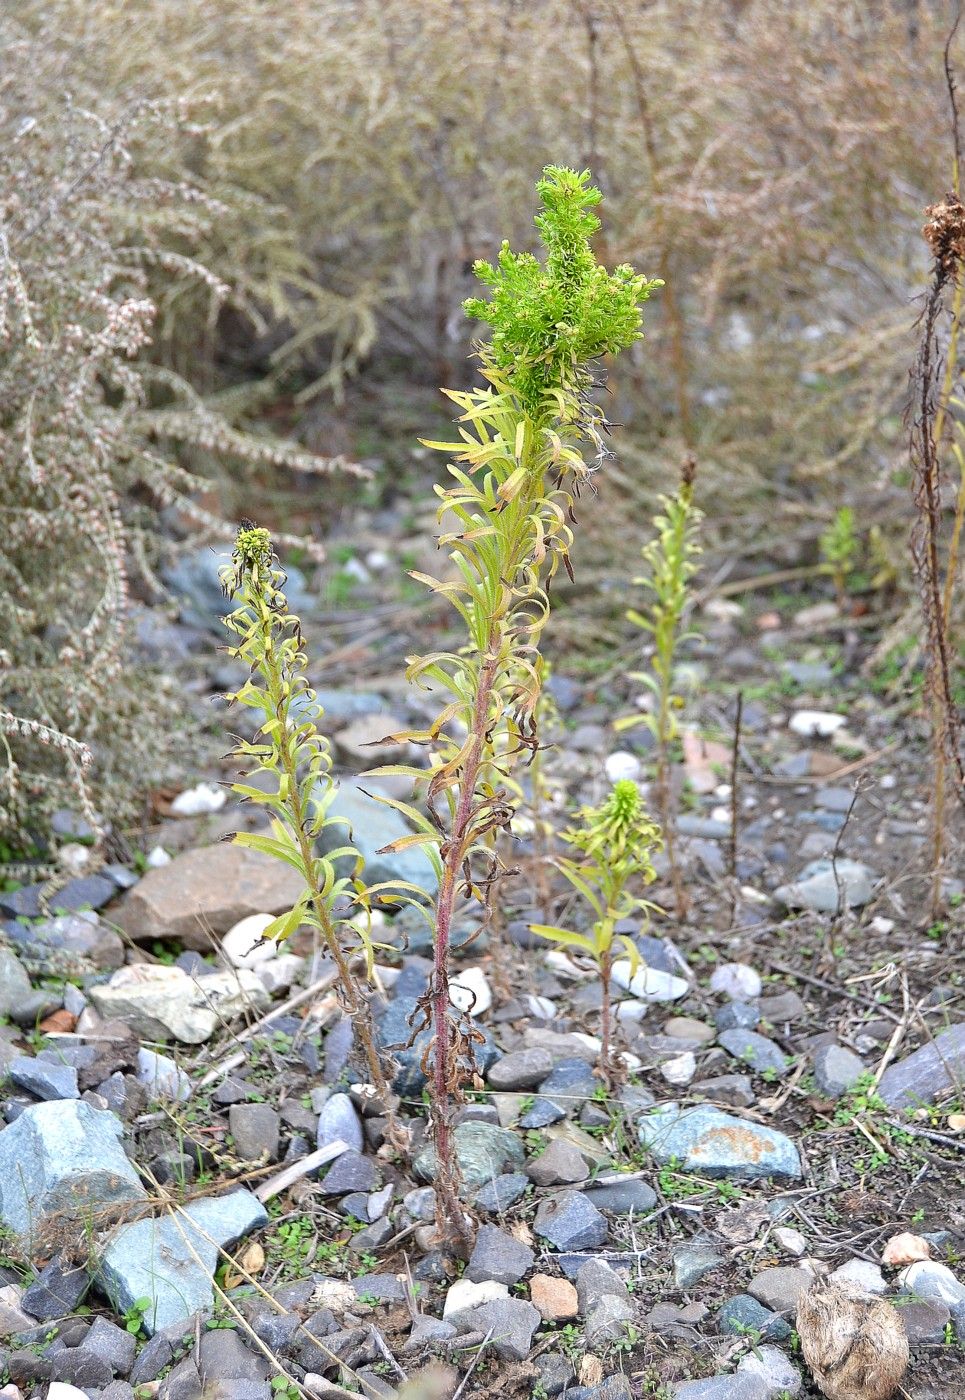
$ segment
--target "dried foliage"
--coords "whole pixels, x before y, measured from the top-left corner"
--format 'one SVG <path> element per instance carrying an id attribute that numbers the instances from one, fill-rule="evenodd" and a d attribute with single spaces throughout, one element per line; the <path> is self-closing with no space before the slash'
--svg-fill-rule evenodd
<path id="1" fill-rule="evenodd" d="M 900 1315 L 889 1302 L 863 1293 L 859 1288 L 825 1279 L 815 1283 L 802 1295 L 798 1305 L 796 1322 L 804 1358 L 822 1393 L 830 1400 L 890 1400 L 898 1388 L 909 1362 L 909 1343 Z"/>
<path id="2" fill-rule="evenodd" d="M 183 465 L 187 449 L 314 470 L 333 465 L 284 443 L 241 433 L 211 409 L 181 377 L 145 358 L 158 320 L 157 282 L 173 304 L 181 291 L 215 310 L 227 292 L 223 280 L 190 254 L 194 245 L 212 241 L 229 211 L 224 203 L 183 178 L 166 179 L 156 171 L 199 136 L 190 108 L 176 100 L 136 101 L 112 112 L 102 100 L 97 112 L 62 94 L 65 39 L 35 35 L 13 18 L 0 20 L 0 498 L 0 592 L 4 621 L 0 651 L 0 841 L 9 856 L 39 837 L 51 808 L 80 806 L 93 828 L 131 814 L 146 783 L 163 769 L 166 744 L 176 739 L 175 704 L 162 678 L 147 682 L 129 665 L 126 626 L 133 581 L 144 597 L 162 597 L 154 576 L 157 512 L 166 506 L 208 532 L 225 528 L 194 502 L 200 481 Z M 167 702 L 165 724 L 150 718 Z"/>

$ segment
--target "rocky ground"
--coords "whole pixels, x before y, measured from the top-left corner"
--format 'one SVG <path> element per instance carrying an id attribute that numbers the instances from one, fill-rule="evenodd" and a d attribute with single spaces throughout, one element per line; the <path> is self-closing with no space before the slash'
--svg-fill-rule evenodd
<path id="1" fill-rule="evenodd" d="M 226 764 L 199 763 L 181 789 L 159 794 L 143 831 L 116 836 L 114 863 L 92 868 L 83 823 L 66 811 L 58 820 L 72 877 L 55 891 L 32 885 L 0 892 L 0 1057 L 6 1076 L 0 1149 L 0 1213 L 5 1231 L 0 1336 L 6 1396 L 267 1400 L 267 1396 L 559 1397 L 569 1400 L 763 1400 L 817 1395 L 794 1331 L 797 1298 L 819 1274 L 850 1280 L 896 1304 L 913 1352 L 904 1392 L 913 1400 L 965 1397 L 965 903 L 951 862 L 943 919 L 928 923 L 921 875 L 926 839 L 925 750 L 912 713 L 874 691 L 860 672 L 867 635 L 822 599 L 771 599 L 766 603 L 707 602 L 680 678 L 688 685 L 687 734 L 678 766 L 681 850 L 691 911 L 629 927 L 647 966 L 621 982 L 618 1017 L 627 1081 L 610 1087 L 597 1074 L 600 991 L 589 970 L 533 937 L 528 924 L 558 915 L 561 894 L 538 855 L 540 823 L 578 800 L 598 800 L 613 776 L 649 777 L 645 730 L 617 737 L 612 721 L 634 708 L 622 658 L 551 685 L 557 708 L 541 806 L 519 819 L 516 878 L 505 882 L 488 928 L 467 910 L 459 928 L 457 991 L 484 1035 L 456 1134 L 466 1197 L 479 1226 L 471 1258 L 456 1262 L 438 1249 L 421 1050 L 407 1023 L 427 980 L 429 943 L 416 921 L 384 921 L 373 997 L 413 1150 L 402 1160 L 384 1139 L 327 966 L 300 936 L 282 950 L 257 941 L 265 922 L 299 893 L 288 870 L 219 840 L 257 817 L 225 796 Z M 319 642 L 319 689 L 343 778 L 337 809 L 350 817 L 371 878 L 431 879 L 419 854 L 377 855 L 402 821 L 352 779 L 385 756 L 372 741 L 427 713 L 398 680 L 397 657 L 428 620 L 409 600 L 379 602 L 388 556 L 374 545 L 340 566 L 356 580 L 355 613 L 339 625 L 294 575 L 291 595 Z M 177 620 L 145 611 L 137 623 L 142 650 L 178 673 L 215 730 L 208 697 L 237 678 L 215 650 L 219 601 L 212 555 L 186 556 L 170 582 L 184 598 Z M 744 692 L 736 795 L 731 788 L 736 692 Z M 653 898 L 671 908 L 665 868 Z"/>

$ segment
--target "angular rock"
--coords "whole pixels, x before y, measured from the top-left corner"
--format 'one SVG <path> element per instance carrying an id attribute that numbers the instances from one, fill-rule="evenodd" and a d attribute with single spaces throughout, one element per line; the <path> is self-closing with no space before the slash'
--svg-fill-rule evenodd
<path id="1" fill-rule="evenodd" d="M 194 1313 L 213 1307 L 213 1275 L 220 1262 L 219 1247 L 225 1248 L 268 1221 L 267 1211 L 252 1193 L 242 1188 L 220 1197 L 196 1199 L 170 1216 L 140 1220 L 122 1227 L 112 1238 L 101 1260 L 97 1279 L 117 1311 L 123 1315 L 138 1300 L 148 1298 L 151 1304 L 144 1314 L 144 1326 L 150 1334 L 185 1321 Z"/>
<path id="2" fill-rule="evenodd" d="M 474 1282 L 494 1281 L 510 1285 L 517 1283 L 531 1268 L 535 1259 L 534 1251 L 510 1235 L 494 1226 L 482 1225 L 478 1231 L 475 1244 L 467 1266 L 466 1276 Z"/>
<path id="3" fill-rule="evenodd" d="M 851 908 L 863 906 L 870 901 L 877 878 L 874 872 L 862 863 L 842 858 L 833 863 L 830 859 L 819 859 L 807 865 L 796 881 L 778 887 L 774 892 L 774 898 L 789 908 L 805 908 L 819 913 L 836 914 L 841 906 Z"/>
<path id="4" fill-rule="evenodd" d="M 114 970 L 124 964 L 124 945 L 118 934 L 94 913 L 88 911 L 48 919 L 27 925 L 16 923 L 9 926 L 8 935 L 27 967 L 36 974 L 55 976 L 86 976 L 96 972 Z"/>
<path id="5" fill-rule="evenodd" d="M 597 1177 L 592 1187 L 584 1190 L 583 1194 L 597 1209 L 617 1215 L 627 1215 L 631 1213 L 642 1215 L 651 1211 L 657 1203 L 656 1192 L 645 1182 L 638 1179 L 630 1179 L 622 1181 Z"/>
<path id="6" fill-rule="evenodd" d="M 13 1233 L 29 1240 L 54 1217 L 97 1220 L 107 1207 L 144 1199 L 146 1192 L 120 1144 L 123 1126 L 114 1114 L 93 1108 L 81 1100 L 55 1102 L 28 1106 L 12 1125 L 0 1132 L 0 1218 Z"/>
<path id="7" fill-rule="evenodd" d="M 751 1329 L 762 1337 L 771 1340 L 782 1340 L 790 1336 L 791 1328 L 784 1318 L 764 1306 L 748 1294 L 739 1294 L 727 1300 L 716 1317 L 720 1332 L 744 1335 L 747 1329 Z"/>
<path id="8" fill-rule="evenodd" d="M 25 1312 L 41 1321 L 60 1319 L 71 1313 L 80 1302 L 90 1285 L 87 1271 L 82 1267 L 67 1264 L 61 1255 L 56 1255 L 40 1272 L 23 1294 L 21 1305 Z"/>
<path id="9" fill-rule="evenodd" d="M 527 1174 L 536 1185 L 542 1187 L 578 1184 L 588 1179 L 589 1171 L 586 1162 L 577 1148 L 569 1142 L 557 1139 L 552 1141 L 541 1155 L 530 1161 L 527 1167 Z"/>
<path id="10" fill-rule="evenodd" d="M 532 1089 L 542 1083 L 553 1069 L 553 1057 L 548 1050 L 537 1047 L 532 1047 L 502 1056 L 491 1066 L 487 1076 L 490 1087 L 498 1091 L 516 1091 Z"/>
<path id="11" fill-rule="evenodd" d="M 84 1349 L 96 1355 L 108 1363 L 114 1375 L 126 1376 L 132 1367 L 136 1353 L 137 1343 L 135 1336 L 102 1316 L 98 1316 L 94 1320 L 82 1344 Z"/>
<path id="12" fill-rule="evenodd" d="M 738 1376 L 748 1375 L 762 1380 L 768 1388 L 770 1396 L 795 1397 L 801 1393 L 803 1383 L 800 1371 L 778 1347 L 764 1345 L 756 1347 L 738 1362 Z"/>
<path id="13" fill-rule="evenodd" d="M 43 1101 L 59 1101 L 79 1098 L 77 1069 L 70 1065 L 53 1063 L 28 1056 L 18 1056 L 11 1061 L 8 1067 L 8 1074 L 15 1084 Z"/>
<path id="14" fill-rule="evenodd" d="M 677 1383 L 673 1391 L 673 1400 L 773 1400 L 772 1393 L 762 1377 L 745 1374 L 723 1375 L 705 1379 Z"/>
<path id="15" fill-rule="evenodd" d="M 788 1266 L 780 1266 L 763 1270 L 752 1279 L 747 1289 L 749 1295 L 773 1312 L 790 1314 L 795 1311 L 801 1295 L 814 1282 L 814 1275 L 807 1269 Z"/>
<path id="16" fill-rule="evenodd" d="M 114 920 L 136 943 L 168 938 L 178 940 L 187 948 L 206 952 L 210 950 L 210 932 L 223 934 L 248 915 L 263 913 L 277 915 L 292 907 L 303 892 L 304 882 L 293 868 L 263 853 L 232 844 L 220 843 L 183 852 L 164 866 L 149 870 L 124 900 Z"/>
<path id="17" fill-rule="evenodd" d="M 844 1047 L 834 1044 L 820 1047 L 814 1057 L 814 1070 L 815 1080 L 821 1093 L 830 1098 L 838 1098 L 852 1089 L 865 1070 L 865 1066 L 856 1054 Z"/>
<path id="18" fill-rule="evenodd" d="M 750 1030 L 737 1028 L 721 1032 L 719 1040 L 724 1049 L 735 1058 L 747 1064 L 757 1073 L 768 1071 L 779 1076 L 786 1074 L 788 1067 L 788 1059 L 777 1045 L 768 1038 Z"/>
<path id="19" fill-rule="evenodd" d="M 897 1296 L 894 1300 L 911 1346 L 944 1343 L 946 1335 L 946 1330 L 951 1319 L 951 1313 L 947 1305 L 932 1301 L 921 1301 L 909 1294 Z"/>
<path id="20" fill-rule="evenodd" d="M 316 1132 L 316 1147 L 321 1148 L 340 1140 L 349 1148 L 361 1152 L 364 1146 L 364 1136 L 361 1121 L 349 1095 L 342 1093 L 336 1093 L 326 1100 L 319 1115 Z"/>
<path id="21" fill-rule="evenodd" d="M 236 1155 L 244 1162 L 272 1161 L 277 1158 L 280 1140 L 280 1121 L 278 1113 L 265 1103 L 244 1103 L 232 1105 L 229 1109 L 229 1130 L 232 1136 Z"/>
<path id="22" fill-rule="evenodd" d="M 187 1102 L 192 1096 L 191 1080 L 172 1058 L 143 1047 L 137 1053 L 137 1079 L 146 1089 L 153 1100 L 164 1099 L 174 1102 Z"/>
<path id="23" fill-rule="evenodd" d="M 757 1005 L 735 1000 L 726 1003 L 714 1012 L 714 1021 L 718 1031 L 722 1031 L 734 1029 L 755 1029 L 761 1018 L 761 1013 Z"/>
<path id="24" fill-rule="evenodd" d="M 879 1296 L 888 1293 L 888 1285 L 879 1267 L 870 1261 L 854 1257 L 833 1271 L 829 1278 L 837 1282 L 855 1285 L 867 1294 Z"/>
<path id="25" fill-rule="evenodd" d="M 479 1210 L 491 1214 L 501 1214 L 523 1197 L 530 1184 L 529 1178 L 521 1172 L 499 1174 L 479 1190 L 473 1199 L 473 1203 Z"/>
<path id="26" fill-rule="evenodd" d="M 0 1017 L 15 1018 L 17 1011 L 31 995 L 33 991 L 29 977 L 16 955 L 6 947 L 0 947 Z"/>
<path id="27" fill-rule="evenodd" d="M 695 1171 L 711 1177 L 738 1180 L 757 1180 L 772 1177 L 779 1179 L 797 1179 L 802 1173 L 800 1158 L 796 1146 L 788 1137 L 771 1128 L 739 1119 L 707 1105 L 681 1109 L 677 1104 L 668 1106 L 638 1119 L 638 1131 L 641 1141 L 660 1165 L 667 1165 L 676 1160 L 684 1171 Z"/>
<path id="28" fill-rule="evenodd" d="M 569 1191 L 542 1201 L 537 1211 L 534 1223 L 535 1232 L 559 1251 L 578 1251 L 606 1244 L 609 1232 L 606 1219 L 581 1192 Z"/>
<path id="29" fill-rule="evenodd" d="M 906 1291 L 927 1302 L 940 1303 L 954 1309 L 965 1302 L 965 1284 L 959 1280 L 948 1266 L 935 1261 L 928 1260 L 914 1263 L 902 1270 L 898 1280 Z"/>
<path id="30" fill-rule="evenodd" d="M 89 991 L 90 1001 L 101 1016 L 123 1022 L 145 1039 L 160 1040 L 170 1036 L 187 1044 L 199 1044 L 208 1039 L 223 1022 L 244 1014 L 266 1010 L 271 1002 L 256 973 L 245 970 L 228 973 L 218 973 L 196 980 L 177 967 L 138 964 L 120 969 L 107 984 L 92 986 Z"/>
<path id="31" fill-rule="evenodd" d="M 578 1294 L 573 1284 L 565 1279 L 544 1274 L 538 1274 L 533 1276 L 530 1282 L 530 1299 L 544 1321 L 560 1322 L 574 1319 L 578 1314 Z"/>
<path id="32" fill-rule="evenodd" d="M 469 1121 L 458 1125 L 453 1132 L 453 1143 L 458 1162 L 464 1190 L 474 1192 L 507 1170 L 522 1166 L 525 1160 L 525 1152 L 522 1142 L 514 1133 L 491 1124 Z M 436 1173 L 436 1162 L 433 1148 L 427 1148 L 418 1154 L 413 1164 L 414 1174 L 423 1181 L 431 1183 Z"/>
<path id="33" fill-rule="evenodd" d="M 45 884 L 39 883 L 23 887 L 14 891 L 0 893 L 0 912 L 8 914 L 15 918 L 34 919 L 43 917 L 49 911 L 55 915 L 68 914 L 80 911 L 98 909 L 115 896 L 116 888 L 112 880 L 100 875 L 89 875 L 71 879 L 52 893 Z"/>
<path id="34" fill-rule="evenodd" d="M 890 1108 L 904 1109 L 933 1102 L 938 1096 L 955 1087 L 965 1090 L 965 1022 L 953 1025 L 935 1036 L 934 1040 L 888 1068 L 880 1080 L 877 1092 Z"/>
<path id="35" fill-rule="evenodd" d="M 394 880 L 412 883 L 432 897 L 438 884 L 433 866 L 421 846 L 411 846 L 400 851 L 381 853 L 383 848 L 410 834 L 412 830 L 398 811 L 381 803 L 366 793 L 364 780 L 345 780 L 340 783 L 327 814 L 348 822 L 354 846 L 363 857 L 367 881 L 371 884 Z M 319 845 L 323 852 L 345 845 L 345 826 L 339 825 L 325 829 L 320 838 Z M 348 871 L 347 858 L 336 862 L 336 867 Z"/>
<path id="36" fill-rule="evenodd" d="M 484 1303 L 449 1319 L 463 1332 L 471 1325 L 473 1331 L 488 1333 L 491 1328 L 493 1332 L 490 1347 L 501 1360 L 524 1360 L 528 1357 L 534 1334 L 541 1320 L 539 1312 L 531 1303 L 519 1298 L 503 1297 Z"/>
<path id="37" fill-rule="evenodd" d="M 716 1103 L 721 1103 L 733 1107 L 750 1107 L 756 1100 L 750 1077 L 742 1074 L 729 1074 L 693 1082 L 692 1089 L 694 1093 L 700 1094 Z"/>
<path id="38" fill-rule="evenodd" d="M 687 1292 L 703 1277 L 723 1264 L 724 1260 L 710 1240 L 698 1237 L 674 1250 L 673 1257 L 673 1272 L 675 1285 L 682 1291 Z"/>
<path id="39" fill-rule="evenodd" d="M 327 1194 L 345 1195 L 354 1192 L 370 1192 L 377 1189 L 381 1183 L 381 1178 L 377 1167 L 373 1159 L 355 1150 L 350 1150 L 341 1154 L 327 1171 L 321 1183 L 321 1189 Z"/>
<path id="40" fill-rule="evenodd" d="M 590 1346 L 595 1346 L 608 1341 L 617 1341 L 626 1335 L 627 1325 L 635 1321 L 636 1313 L 631 1301 L 627 1298 L 611 1294 L 606 1294 L 594 1300 L 587 1311 L 585 1328 L 587 1341 Z"/>
<path id="41" fill-rule="evenodd" d="M 626 1282 L 616 1270 L 605 1260 L 601 1258 L 589 1257 L 581 1263 L 576 1273 L 576 1282 L 579 1312 L 585 1315 L 594 1301 L 602 1296 L 611 1295 L 627 1299 L 629 1293 Z"/>

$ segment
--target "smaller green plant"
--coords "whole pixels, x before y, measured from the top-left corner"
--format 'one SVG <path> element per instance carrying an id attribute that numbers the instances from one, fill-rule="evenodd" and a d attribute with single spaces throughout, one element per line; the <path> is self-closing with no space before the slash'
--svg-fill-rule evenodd
<path id="1" fill-rule="evenodd" d="M 270 1384 L 273 1400 L 300 1400 L 301 1392 L 298 1386 L 285 1375 L 276 1375 L 271 1379 Z"/>
<path id="2" fill-rule="evenodd" d="M 679 736 L 679 716 L 685 702 L 674 690 L 675 657 L 682 642 L 695 635 L 681 630 L 691 603 L 691 585 L 700 552 L 698 529 L 702 515 L 693 502 L 693 492 L 696 463 L 689 457 L 683 465 L 680 485 L 675 497 L 661 496 L 662 513 L 654 517 L 655 537 L 642 551 L 648 572 L 633 582 L 649 590 L 653 597 L 645 610 L 630 609 L 626 617 L 653 637 L 652 672 L 633 672 L 630 677 L 650 689 L 656 698 L 654 711 L 618 719 L 615 727 L 620 730 L 643 724 L 649 727 L 656 741 L 656 792 L 658 816 L 662 825 L 678 918 L 686 916 L 688 904 L 675 847 L 671 783 L 672 746 Z"/>
<path id="3" fill-rule="evenodd" d="M 136 1300 L 124 1313 L 122 1320 L 126 1331 L 134 1336 L 140 1336 L 144 1331 L 144 1319 L 153 1307 L 153 1300 L 148 1297 L 143 1297 Z"/>
<path id="4" fill-rule="evenodd" d="M 559 858 L 556 864 L 577 893 L 589 904 L 596 917 L 588 934 L 549 925 L 532 924 L 531 931 L 561 946 L 587 955 L 596 965 L 602 989 L 601 1030 L 601 1066 L 608 1079 L 616 1076 L 618 1071 L 612 1057 L 611 1034 L 611 986 L 615 946 L 624 951 L 633 978 L 641 964 L 640 953 L 629 936 L 615 933 L 618 922 L 638 913 L 645 916 L 652 906 L 629 887 L 635 881 L 647 886 L 656 878 L 652 858 L 661 843 L 659 829 L 646 813 L 638 787 L 632 780 L 619 780 L 602 806 L 582 808 L 579 825 L 562 833 L 562 839 L 581 855 L 582 859 Z"/>
<path id="5" fill-rule="evenodd" d="M 831 523 L 820 537 L 819 547 L 823 570 L 832 576 L 839 606 L 843 610 L 847 600 L 848 582 L 856 566 L 859 550 L 859 540 L 855 533 L 854 510 L 848 506 L 842 506 L 837 510 Z"/>

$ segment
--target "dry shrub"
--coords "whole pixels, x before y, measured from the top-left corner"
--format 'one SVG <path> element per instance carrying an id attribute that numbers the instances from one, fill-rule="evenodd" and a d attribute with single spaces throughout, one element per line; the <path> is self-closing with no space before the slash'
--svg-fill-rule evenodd
<path id="1" fill-rule="evenodd" d="M 909 1360 L 909 1343 L 900 1315 L 890 1303 L 864 1293 L 854 1286 L 820 1279 L 802 1295 L 797 1308 L 797 1327 L 805 1360 L 823 1394 L 830 1400 L 890 1400 L 906 1371 Z"/>

